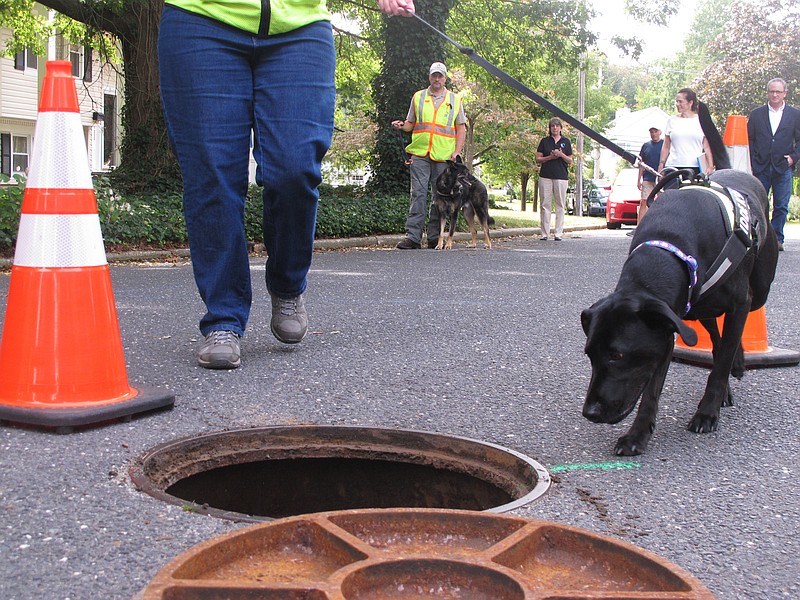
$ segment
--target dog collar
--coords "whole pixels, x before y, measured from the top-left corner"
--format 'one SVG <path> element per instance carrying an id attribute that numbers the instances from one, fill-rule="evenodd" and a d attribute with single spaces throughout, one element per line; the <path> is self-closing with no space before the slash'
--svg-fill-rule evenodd
<path id="1" fill-rule="evenodd" d="M 631 254 L 643 246 L 651 246 L 663 249 L 669 251 L 683 261 L 687 266 L 689 270 L 689 281 L 687 302 L 683 317 L 690 311 L 693 292 L 698 280 L 697 272 L 698 266 L 697 260 L 692 256 L 686 254 L 674 245 L 665 241 L 657 240 L 649 240 L 640 244 L 633 249 L 630 254 Z"/>

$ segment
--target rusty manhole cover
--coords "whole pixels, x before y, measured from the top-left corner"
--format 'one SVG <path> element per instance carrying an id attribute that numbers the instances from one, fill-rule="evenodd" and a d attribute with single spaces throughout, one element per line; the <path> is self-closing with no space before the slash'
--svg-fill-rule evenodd
<path id="1" fill-rule="evenodd" d="M 159 572 L 140 596 L 144 600 L 226 599 L 231 600 L 353 600 L 458 599 L 483 600 L 649 599 L 660 598 L 672 600 L 713 599 L 713 595 L 695 578 L 670 562 L 628 543 L 566 525 L 511 516 L 464 511 L 424 509 L 365 510 L 340 511 L 293 517 L 248 527 L 209 540 L 176 557 Z"/>
<path id="2" fill-rule="evenodd" d="M 154 497 L 194 511 L 218 517 L 253 522 L 326 511 L 367 508 L 434 508 L 505 512 L 531 502 L 545 493 L 551 480 L 543 466 L 528 457 L 500 446 L 464 438 L 424 432 L 373 428 L 321 426 L 278 426 L 224 431 L 168 442 L 145 453 L 131 468 L 131 478 L 138 488 Z"/>

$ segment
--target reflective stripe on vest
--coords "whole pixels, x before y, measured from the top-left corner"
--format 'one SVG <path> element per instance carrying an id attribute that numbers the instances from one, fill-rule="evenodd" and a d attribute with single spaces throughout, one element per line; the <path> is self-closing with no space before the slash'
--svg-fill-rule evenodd
<path id="1" fill-rule="evenodd" d="M 412 140 L 406 149 L 408 153 L 418 156 L 427 156 L 436 161 L 444 161 L 450 158 L 455 150 L 456 130 L 455 121 L 460 109 L 460 97 L 450 90 L 445 98 L 437 109 L 426 88 L 416 93 L 415 99 L 416 121 L 412 134 Z M 449 111 L 441 111 L 445 107 L 449 107 Z"/>

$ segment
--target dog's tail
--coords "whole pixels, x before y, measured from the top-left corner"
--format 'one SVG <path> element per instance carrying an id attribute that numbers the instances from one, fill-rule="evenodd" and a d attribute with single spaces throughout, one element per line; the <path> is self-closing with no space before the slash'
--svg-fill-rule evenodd
<path id="1" fill-rule="evenodd" d="M 704 134 L 709 144 L 712 154 L 715 169 L 719 170 L 731 168 L 730 160 L 722 138 L 710 114 L 710 111 L 705 103 L 699 101 L 698 106 L 698 112 L 700 124 Z"/>

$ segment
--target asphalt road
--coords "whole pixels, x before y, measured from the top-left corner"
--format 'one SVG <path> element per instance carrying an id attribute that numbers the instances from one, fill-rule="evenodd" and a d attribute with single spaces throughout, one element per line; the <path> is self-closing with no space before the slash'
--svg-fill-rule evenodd
<path id="1" fill-rule="evenodd" d="M 706 370 L 674 363 L 666 381 L 656 432 L 646 455 L 621 463 L 611 450 L 631 419 L 615 426 L 591 424 L 580 415 L 590 372 L 578 313 L 613 289 L 629 243 L 624 231 L 571 232 L 563 242 L 539 242 L 534 236 L 496 240 L 494 250 L 400 251 L 379 248 L 316 252 L 307 295 L 312 330 L 302 345 L 283 347 L 269 334 L 269 302 L 263 290 L 263 257 L 251 261 L 256 297 L 243 351 L 243 368 L 230 372 L 205 371 L 192 360 L 202 308 L 187 262 L 114 265 L 111 269 L 130 382 L 167 388 L 178 397 L 173 410 L 66 435 L 0 426 L 0 597 L 7 600 L 130 598 L 140 591 L 166 562 L 197 543 L 244 525 L 186 512 L 137 491 L 128 477 L 127 465 L 147 449 L 174 438 L 235 427 L 306 423 L 373 426 L 433 431 L 492 442 L 532 456 L 550 470 L 555 483 L 541 499 L 514 514 L 560 522 L 615 536 L 655 553 L 689 571 L 721 598 L 800 598 L 800 488 L 798 470 L 800 443 L 796 428 L 800 368 L 754 370 L 732 383 L 737 405 L 723 410 L 719 432 L 699 436 L 685 429 L 703 392 Z M 800 239 L 787 241 L 767 308 L 771 346 L 800 350 Z M 4 313 L 9 276 L 0 275 L 0 306 Z M 75 339 L 75 351 L 91 353 L 92 339 Z"/>

